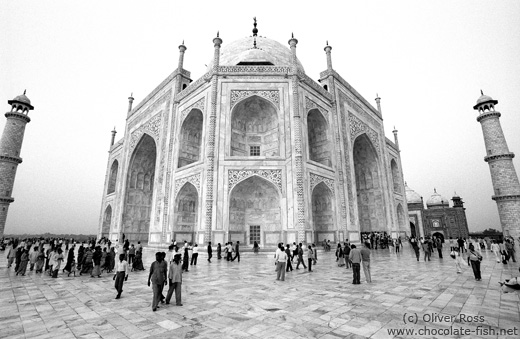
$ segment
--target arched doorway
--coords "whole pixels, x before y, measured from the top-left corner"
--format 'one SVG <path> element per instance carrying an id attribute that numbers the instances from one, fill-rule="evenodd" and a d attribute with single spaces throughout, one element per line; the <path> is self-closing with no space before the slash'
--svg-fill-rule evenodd
<path id="1" fill-rule="evenodd" d="M 108 237 L 110 230 L 112 214 L 112 209 L 110 205 L 108 205 L 106 209 L 103 217 L 102 232 L 101 236 L 104 237 L 102 236 Z"/>
<path id="2" fill-rule="evenodd" d="M 231 148 L 230 152 L 231 156 L 258 156 L 271 157 L 280 155 L 280 148 L 278 116 L 277 111 L 273 104 L 267 100 L 257 96 L 252 96 L 238 103 L 233 109 L 231 123 Z"/>
<path id="3" fill-rule="evenodd" d="M 174 226 L 173 229 L 177 242 L 181 242 L 185 240 L 189 242 L 194 241 L 193 236 L 198 220 L 198 194 L 197 190 L 193 184 L 186 182 L 177 195 L 176 199 L 175 208 Z"/>
<path id="4" fill-rule="evenodd" d="M 115 192 L 116 183 L 117 179 L 118 167 L 118 162 L 116 159 L 112 164 L 109 176 L 109 181 L 107 190 L 107 194 L 110 194 Z"/>
<path id="5" fill-rule="evenodd" d="M 378 164 L 377 155 L 371 142 L 365 133 L 356 138 L 353 149 L 353 156 L 355 173 L 359 223 L 361 232 L 382 232 L 387 231 L 382 186 L 380 180 L 380 173 Z"/>
<path id="6" fill-rule="evenodd" d="M 310 160 L 318 162 L 327 166 L 332 166 L 331 159 L 331 149 L 328 136 L 328 125 L 326 120 L 318 109 L 313 109 L 309 111 L 307 118 L 307 127 L 309 155 Z"/>
<path id="7" fill-rule="evenodd" d="M 129 241 L 138 241 L 147 242 L 149 233 L 154 179 L 155 175 L 156 153 L 156 147 L 154 139 L 145 133 L 135 148 L 129 164 L 128 177 L 126 185 L 126 191 L 123 218 L 123 232 Z"/>
<path id="8" fill-rule="evenodd" d="M 203 117 L 202 112 L 197 109 L 192 109 L 182 124 L 180 136 L 180 145 L 178 163 L 179 168 L 198 161 L 200 157 L 202 139 Z"/>
<path id="9" fill-rule="evenodd" d="M 279 192 L 274 184 L 264 179 L 257 176 L 252 176 L 236 185 L 231 192 L 229 204 L 229 233 L 242 234 L 249 244 L 253 244 L 255 240 L 260 244 L 275 244 L 279 242 L 281 238 L 281 227 L 282 223 L 280 205 L 280 199 Z"/>
<path id="10" fill-rule="evenodd" d="M 440 232 L 436 232 L 432 234 L 432 237 L 439 238 L 440 238 L 442 243 L 444 243 L 444 234 Z"/>
<path id="11" fill-rule="evenodd" d="M 410 222 L 410 230 L 411 236 L 417 238 L 416 229 L 415 224 L 412 222 Z"/>
<path id="12" fill-rule="evenodd" d="M 328 187 L 322 182 L 313 189 L 312 196 L 312 214 L 314 229 L 316 231 L 331 231 L 335 229 L 334 224 L 333 198 L 332 193 Z"/>

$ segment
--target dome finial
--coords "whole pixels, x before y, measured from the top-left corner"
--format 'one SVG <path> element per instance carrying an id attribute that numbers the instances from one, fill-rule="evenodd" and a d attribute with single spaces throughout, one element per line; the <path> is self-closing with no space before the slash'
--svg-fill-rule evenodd
<path id="1" fill-rule="evenodd" d="M 26 89 L 24 89 L 24 93 L 22 94 L 26 95 Z"/>
<path id="2" fill-rule="evenodd" d="M 434 193 L 438 193 L 436 191 L 436 188 L 434 188 Z"/>
<path id="3" fill-rule="evenodd" d="M 217 31 L 217 39 L 219 36 L 219 31 Z"/>
<path id="4" fill-rule="evenodd" d="M 294 38 L 294 34 L 292 33 L 291 32 L 291 37 Z"/>
<path id="5" fill-rule="evenodd" d="M 483 94 L 484 96 L 482 88 L 480 91 L 482 96 Z"/>
<path id="6" fill-rule="evenodd" d="M 254 27 L 252 31 L 253 32 L 253 36 L 256 37 L 258 32 L 257 26 L 257 22 L 256 17 L 253 18 L 254 22 Z"/>

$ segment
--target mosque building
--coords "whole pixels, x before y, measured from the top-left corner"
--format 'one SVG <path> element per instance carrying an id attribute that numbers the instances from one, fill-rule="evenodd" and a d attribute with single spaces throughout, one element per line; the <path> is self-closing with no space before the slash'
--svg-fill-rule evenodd
<path id="1" fill-rule="evenodd" d="M 394 236 L 411 234 L 399 148 L 395 130 L 393 142 L 385 137 L 380 98 L 376 98 L 376 109 L 333 69 L 330 45 L 324 46 L 326 67 L 316 82 L 307 75 L 297 56 L 297 40 L 293 35 L 286 45 L 259 35 L 255 19 L 253 35 L 225 44 L 219 34 L 213 39 L 214 53 L 205 74 L 195 82 L 183 67 L 186 45 L 180 44 L 177 68 L 140 103 L 134 107 L 130 96 L 123 138 L 115 143 L 115 129 L 112 135 L 103 194 L 98 234 L 114 240 L 122 238 L 158 245 L 185 240 L 199 243 L 237 241 L 247 245 L 256 242 L 265 247 L 275 246 L 279 242 L 320 242 L 324 240 L 359 242 L 362 232 L 386 232 Z"/>
<path id="2" fill-rule="evenodd" d="M 469 233 L 464 204 L 461 197 L 455 193 L 452 198 L 453 206 L 451 207 L 448 199 L 439 194 L 436 190 L 426 202 L 426 209 L 424 205 L 423 199 L 418 193 L 414 191 L 405 183 L 406 197 L 408 208 L 410 227 L 410 234 L 418 238 L 421 237 L 431 236 L 439 237 L 444 240 L 451 237 L 455 239 L 459 237 L 465 238 L 469 238 Z"/>

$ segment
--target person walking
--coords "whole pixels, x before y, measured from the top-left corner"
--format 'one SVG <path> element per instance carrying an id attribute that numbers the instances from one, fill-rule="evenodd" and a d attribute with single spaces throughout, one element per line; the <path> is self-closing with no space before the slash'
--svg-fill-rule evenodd
<path id="1" fill-rule="evenodd" d="M 62 247 L 59 247 L 56 252 L 54 258 L 54 263 L 52 275 L 53 278 L 57 278 L 58 276 L 59 270 L 64 259 L 63 252 L 61 248 Z"/>
<path id="2" fill-rule="evenodd" d="M 134 246 L 134 244 L 131 244 L 129 249 L 128 252 L 128 264 L 131 265 L 133 264 L 135 256 L 136 250 Z"/>
<path id="3" fill-rule="evenodd" d="M 312 272 L 312 264 L 315 258 L 314 256 L 314 252 L 311 245 L 308 245 L 307 257 L 308 259 L 308 271 L 311 272 Z"/>
<path id="4" fill-rule="evenodd" d="M 317 263 L 318 258 L 317 257 L 317 249 L 315 244 L 313 242 L 312 247 L 313 253 L 314 255 L 313 260 L 313 264 L 316 265 Z"/>
<path id="5" fill-rule="evenodd" d="M 182 268 L 184 270 L 182 271 L 189 272 L 188 268 L 189 266 L 189 260 L 188 247 L 184 247 L 184 252 Z"/>
<path id="6" fill-rule="evenodd" d="M 192 251 L 192 253 L 190 265 L 192 265 L 196 266 L 197 262 L 198 254 L 198 244 L 194 244 Z"/>
<path id="7" fill-rule="evenodd" d="M 436 240 L 436 244 L 439 257 L 439 259 L 443 259 L 442 248 L 443 244 L 442 246 L 442 239 L 439 237 L 437 237 Z"/>
<path id="8" fill-rule="evenodd" d="M 507 239 L 505 245 L 507 253 L 510 259 L 514 262 L 516 262 L 514 245 L 513 241 L 511 239 Z"/>
<path id="9" fill-rule="evenodd" d="M 338 243 L 338 246 L 336 251 L 336 255 L 338 259 L 338 267 L 342 267 L 345 265 L 345 261 L 343 247 L 342 249 L 341 243 Z"/>
<path id="10" fill-rule="evenodd" d="M 93 265 L 93 269 L 91 275 L 91 277 L 95 277 L 96 276 L 99 278 L 101 278 L 101 272 L 100 268 L 102 255 L 100 246 L 97 246 L 92 256 Z"/>
<path id="11" fill-rule="evenodd" d="M 481 280 L 480 261 L 482 260 L 482 256 L 479 255 L 475 250 L 473 244 L 470 244 L 469 246 L 468 265 L 472 267 L 475 279 L 475 280 L 479 281 Z"/>
<path id="12" fill-rule="evenodd" d="M 345 242 L 344 245 L 343 252 L 343 256 L 345 260 L 346 269 L 347 269 L 353 266 L 352 265 L 349 257 L 351 250 L 351 245 L 347 242 Z"/>
<path id="13" fill-rule="evenodd" d="M 219 242 L 217 245 L 217 258 L 218 260 L 222 259 L 222 250 L 221 245 Z"/>
<path id="14" fill-rule="evenodd" d="M 256 255 L 257 254 L 259 253 L 259 246 L 257 241 L 254 241 L 253 247 L 253 251 Z"/>
<path id="15" fill-rule="evenodd" d="M 227 244 L 226 242 L 225 254 L 226 252 L 226 259 L 227 261 L 231 261 L 232 259 L 232 242 L 228 242 Z"/>
<path id="16" fill-rule="evenodd" d="M 170 263 L 168 275 L 169 287 L 166 298 L 166 304 L 170 304 L 170 301 L 174 291 L 175 293 L 176 306 L 183 306 L 181 298 L 182 280 L 182 268 L 180 264 L 180 260 L 181 256 L 180 254 L 175 254 L 172 262 Z M 211 242 L 210 242 L 208 247 L 211 248 Z"/>
<path id="17" fill-rule="evenodd" d="M 285 253 L 287 254 L 286 267 L 286 272 L 289 272 L 290 269 L 291 273 L 293 271 L 291 259 L 290 260 L 291 254 L 290 245 L 288 244 L 287 243 Z"/>
<path id="18" fill-rule="evenodd" d="M 240 251 L 239 246 L 240 248 L 240 243 L 241 242 L 237 241 L 235 247 L 234 246 L 235 257 L 230 261 L 233 261 L 238 258 L 238 262 L 240 262 Z"/>
<path id="19" fill-rule="evenodd" d="M 33 271 L 36 263 L 39 251 L 37 246 L 36 245 L 31 253 L 30 251 L 29 257 L 30 267 L 30 271 Z"/>
<path id="20" fill-rule="evenodd" d="M 211 263 L 212 253 L 212 249 L 211 242 L 208 242 L 207 250 L 208 256 L 208 257 L 207 261 Z"/>
<path id="21" fill-rule="evenodd" d="M 490 248 L 491 250 L 495 255 L 497 262 L 498 263 L 502 262 L 501 261 L 500 248 L 496 240 L 493 240 L 491 245 Z"/>
<path id="22" fill-rule="evenodd" d="M 117 297 L 116 295 L 115 299 L 120 299 L 123 288 L 124 281 L 127 281 L 129 273 L 129 265 L 127 261 L 125 260 L 125 256 L 123 253 L 119 255 L 119 262 L 117 262 L 115 269 L 115 273 L 113 279 L 114 281 L 115 279 L 115 284 L 114 286 L 117 292 Z"/>
<path id="23" fill-rule="evenodd" d="M 459 252 L 462 253 L 465 251 L 464 246 L 465 242 L 460 236 L 457 240 L 457 244 L 459 249 Z"/>
<path id="24" fill-rule="evenodd" d="M 149 287 L 152 281 L 153 296 L 152 303 L 152 311 L 156 311 L 158 307 L 159 302 L 161 298 L 164 286 L 167 282 L 167 265 L 163 257 L 161 252 L 157 252 L 155 256 L 156 256 L 156 260 L 151 264 L 150 271 L 148 279 L 148 285 Z M 187 248 L 185 248 L 185 256 L 187 256 Z"/>
<path id="25" fill-rule="evenodd" d="M 354 243 L 351 247 L 351 252 L 350 250 L 349 258 L 352 263 L 353 271 L 353 284 L 360 284 L 360 267 L 362 260 L 362 256 L 360 250 L 355 247 Z"/>
<path id="26" fill-rule="evenodd" d="M 44 264 L 45 256 L 43 249 L 43 246 L 39 248 L 38 255 L 35 267 L 35 272 L 38 273 L 42 273 Z"/>
<path id="27" fill-rule="evenodd" d="M 16 249 L 14 245 L 11 245 L 7 254 L 8 263 L 8 267 L 9 269 L 12 265 L 16 257 Z"/>
<path id="28" fill-rule="evenodd" d="M 367 242 L 365 242 L 364 247 L 360 251 L 362 259 L 362 264 L 364 272 L 364 273 L 367 283 L 371 283 L 370 260 L 370 244 Z M 398 246 L 398 244 L 395 245 Z"/>
<path id="29" fill-rule="evenodd" d="M 296 269 L 299 269 L 300 262 L 306 270 L 307 266 L 306 266 L 303 258 L 303 254 L 302 243 L 299 243 L 297 250 L 297 262 Z"/>
<path id="30" fill-rule="evenodd" d="M 420 251 L 418 243 L 416 238 L 412 236 L 409 241 L 414 251 L 418 262 L 420 259 Z"/>
<path id="31" fill-rule="evenodd" d="M 20 251 L 20 262 L 18 266 L 18 270 L 16 271 L 16 275 L 20 275 L 25 276 L 26 271 L 28 262 L 29 260 L 28 250 L 25 249 L 25 248 Z"/>
<path id="32" fill-rule="evenodd" d="M 460 248 L 456 247 L 452 253 L 454 253 L 455 258 L 455 263 L 457 271 L 458 274 L 462 273 L 462 269 L 464 262 L 464 261 L 460 252 Z"/>
<path id="33" fill-rule="evenodd" d="M 286 264 L 287 260 L 288 257 L 286 252 L 281 244 L 278 244 L 278 249 L 280 250 L 276 252 L 275 257 L 276 270 L 277 274 L 277 279 L 275 280 L 279 280 L 284 281 L 285 279 Z"/>
<path id="34" fill-rule="evenodd" d="M 427 258 L 429 262 L 431 259 L 431 254 L 430 249 L 429 240 L 427 237 L 422 244 L 422 248 L 424 252 L 424 260 L 425 262 Z"/>

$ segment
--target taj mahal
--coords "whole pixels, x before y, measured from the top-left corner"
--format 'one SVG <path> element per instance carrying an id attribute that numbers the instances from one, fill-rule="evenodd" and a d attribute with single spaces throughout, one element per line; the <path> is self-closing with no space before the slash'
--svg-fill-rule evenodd
<path id="1" fill-rule="evenodd" d="M 134 106 L 130 96 L 123 139 L 117 141 L 113 130 L 102 201 L 98 235 L 114 240 L 122 238 L 160 246 L 175 240 L 199 243 L 237 241 L 247 245 L 256 242 L 265 247 L 273 247 L 280 242 L 316 243 L 325 240 L 359 242 L 364 232 L 385 232 L 393 237 L 410 235 L 410 224 L 397 135 L 394 129 L 394 140 L 386 139 L 379 96 L 375 108 L 335 71 L 332 64 L 331 45 L 324 46 L 324 69 L 316 82 L 307 75 L 297 56 L 297 39 L 292 35 L 286 45 L 259 35 L 255 19 L 253 35 L 225 44 L 219 34 L 213 39 L 214 53 L 203 76 L 193 82 L 183 64 L 187 47 L 181 43 L 177 68 L 141 102 Z"/>

